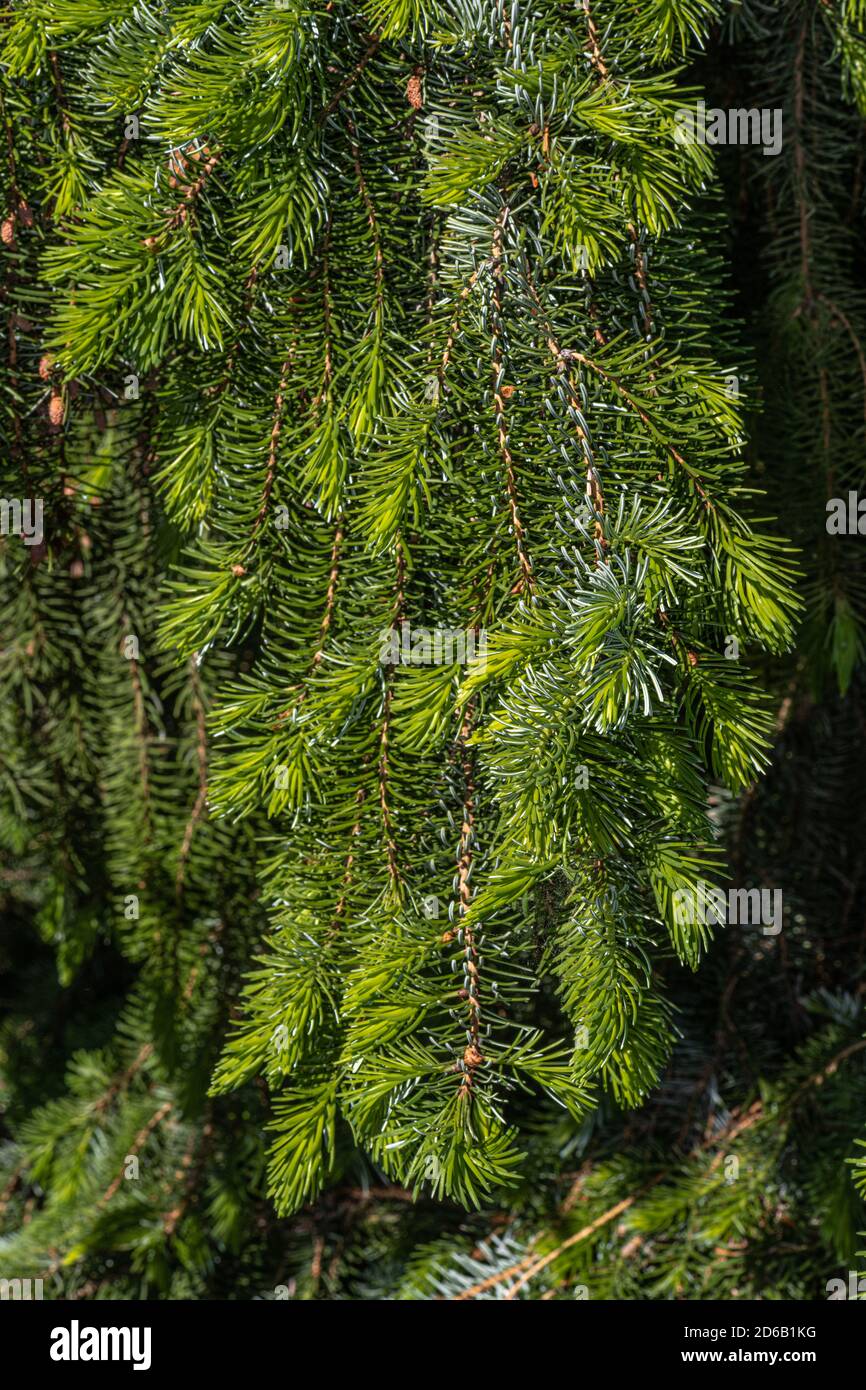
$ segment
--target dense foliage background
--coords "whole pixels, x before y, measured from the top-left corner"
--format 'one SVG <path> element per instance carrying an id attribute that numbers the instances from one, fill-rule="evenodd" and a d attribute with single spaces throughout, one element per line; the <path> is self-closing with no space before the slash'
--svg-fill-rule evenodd
<path id="1" fill-rule="evenodd" d="M 866 393 L 864 0 L 514 0 L 233 0 L 15 0 L 4 7 L 0 83 L 3 125 L 0 618 L 0 1278 L 42 1278 L 47 1298 L 820 1298 L 866 1259 L 863 835 L 863 537 L 828 530 L 827 504 L 863 486 Z M 782 892 L 781 931 L 683 918 L 677 905 L 701 884 Z M 779 115 L 782 147 L 683 140 L 679 114 L 700 102 Z M 42 499 L 45 535 L 24 537 L 7 520 L 11 500 Z"/>

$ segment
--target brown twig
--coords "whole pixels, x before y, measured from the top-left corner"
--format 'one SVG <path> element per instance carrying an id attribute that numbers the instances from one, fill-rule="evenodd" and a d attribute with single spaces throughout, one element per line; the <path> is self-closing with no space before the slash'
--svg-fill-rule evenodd
<path id="1" fill-rule="evenodd" d="M 457 869 L 458 899 L 458 916 L 461 921 L 467 916 L 472 899 L 472 891 L 470 881 L 473 861 L 475 810 L 475 795 L 473 755 L 468 745 L 472 729 L 473 709 L 471 701 L 465 711 L 459 739 L 459 752 L 464 782 L 463 810 Z M 463 928 L 464 969 L 469 978 L 468 988 L 461 990 L 461 996 L 465 993 L 469 1013 L 468 1024 L 469 1041 L 463 1053 L 462 1064 L 462 1076 L 459 1093 L 463 1099 L 470 1100 L 476 1072 L 484 1063 L 480 1032 L 481 1028 L 481 983 L 479 969 L 479 954 L 475 928 L 466 924 Z"/>
<path id="2" fill-rule="evenodd" d="M 505 294 L 504 251 L 503 243 L 504 228 L 508 215 L 508 208 L 504 206 L 495 221 L 491 253 L 492 282 L 492 348 L 491 387 L 499 450 L 505 467 L 507 493 L 513 533 L 521 572 L 515 591 L 519 593 L 525 588 L 533 589 L 535 584 L 531 562 L 527 552 L 525 530 L 519 513 L 514 459 L 510 444 L 506 408 L 506 394 L 512 390 L 503 383 L 504 359 L 504 321 L 503 314 Z"/>
<path id="3" fill-rule="evenodd" d="M 591 13 L 589 0 L 582 0 L 583 9 L 586 17 L 591 62 L 603 80 L 608 81 L 610 75 L 600 48 L 597 29 Z"/>
<path id="4" fill-rule="evenodd" d="M 369 62 L 375 55 L 382 41 L 382 34 L 378 32 L 372 36 L 368 47 L 364 54 L 353 69 L 341 84 L 320 115 L 317 124 L 321 125 L 338 107 L 347 93 L 362 74 Z"/>
<path id="5" fill-rule="evenodd" d="M 193 809 L 186 827 L 178 861 L 175 883 L 176 898 L 182 896 L 187 862 L 196 828 L 205 810 L 208 784 L 207 734 L 204 702 L 198 668 L 197 654 L 193 653 L 189 661 L 190 680 L 192 691 L 192 704 L 196 722 L 196 753 L 198 768 L 198 790 Z"/>
<path id="6" fill-rule="evenodd" d="M 393 664 L 387 663 L 386 687 L 379 746 L 379 757 L 377 770 L 379 790 L 379 800 L 385 834 L 389 877 L 392 889 L 399 891 L 400 877 L 395 828 L 389 797 L 390 761 L 390 735 L 393 694 Z M 402 620 L 405 602 L 405 557 L 402 541 L 397 540 L 397 570 L 395 599 L 390 626 L 391 631 L 398 629 Z"/>

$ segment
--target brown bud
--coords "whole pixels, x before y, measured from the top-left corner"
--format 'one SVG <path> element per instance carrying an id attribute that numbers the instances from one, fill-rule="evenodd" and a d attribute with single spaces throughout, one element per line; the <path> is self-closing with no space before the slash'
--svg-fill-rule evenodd
<path id="1" fill-rule="evenodd" d="M 231 573 L 236 577 L 243 577 L 246 573 L 246 568 L 239 564 L 235 564 L 231 566 Z"/>
<path id="2" fill-rule="evenodd" d="M 61 393 L 53 393 L 49 402 L 48 412 L 51 423 L 58 427 L 63 423 L 65 416 L 65 406 Z"/>
<path id="3" fill-rule="evenodd" d="M 406 90 L 406 96 L 409 103 L 415 110 L 419 110 L 423 105 L 423 99 L 421 79 L 418 74 L 413 74 L 409 79 Z"/>
<path id="4" fill-rule="evenodd" d="M 511 385 L 505 385 L 500 388 L 500 395 L 507 400 L 513 396 L 515 388 Z"/>
<path id="5" fill-rule="evenodd" d="M 149 236 L 143 239 L 142 244 L 150 251 L 155 251 L 158 246 L 158 242 L 156 236 Z"/>
<path id="6" fill-rule="evenodd" d="M 7 217 L 0 226 L 0 239 L 4 245 L 12 245 L 14 242 L 14 230 L 15 226 L 13 217 Z"/>
<path id="7" fill-rule="evenodd" d="M 71 562 L 69 569 L 69 574 L 72 579 L 80 579 L 84 574 L 84 564 L 80 559 L 76 559 Z"/>
<path id="8" fill-rule="evenodd" d="M 45 353 L 40 360 L 38 370 L 40 378 L 44 381 L 49 380 L 53 369 L 55 359 L 52 353 Z"/>
<path id="9" fill-rule="evenodd" d="M 17 215 L 22 225 L 27 228 L 32 227 L 34 220 L 34 216 L 31 208 L 26 203 L 22 202 L 19 206 Z"/>
<path id="10" fill-rule="evenodd" d="M 699 658 L 697 653 L 691 650 L 688 650 L 687 657 L 690 667 L 696 667 L 699 663 Z"/>

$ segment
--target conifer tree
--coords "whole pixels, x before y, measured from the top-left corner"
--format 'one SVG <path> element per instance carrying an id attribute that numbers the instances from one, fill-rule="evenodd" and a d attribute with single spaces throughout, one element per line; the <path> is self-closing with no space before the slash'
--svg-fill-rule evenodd
<path id="1" fill-rule="evenodd" d="M 7 965 L 20 997 L 2 1032 L 5 1146 L 0 1152 L 0 1262 L 65 1296 L 458 1298 L 823 1296 L 824 1281 L 853 1261 L 863 1227 L 863 1064 L 854 826 L 863 824 L 857 710 L 863 589 L 856 539 L 828 533 L 825 503 L 858 485 L 863 441 L 862 126 L 863 0 L 803 0 L 781 7 L 710 0 L 516 0 L 235 1 L 19 0 L 6 11 L 1 59 L 4 177 L 3 502 L 41 500 L 44 534 L 4 526 L 0 700 L 0 887 Z M 721 105 L 782 109 L 782 151 L 721 155 L 682 120 L 708 92 Z M 781 934 L 715 929 L 707 894 L 783 884 Z M 842 855 L 828 890 L 827 853 Z"/>

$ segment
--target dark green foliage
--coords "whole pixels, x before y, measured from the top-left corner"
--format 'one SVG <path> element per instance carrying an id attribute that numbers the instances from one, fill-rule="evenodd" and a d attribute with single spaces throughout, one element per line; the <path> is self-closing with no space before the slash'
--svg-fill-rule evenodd
<path id="1" fill-rule="evenodd" d="M 2 423 L 4 496 L 44 498 L 45 540 L 0 539 L 0 905 L 15 990 L 2 1033 L 6 1144 L 0 1152 L 0 1273 L 50 1275 L 52 1293 L 89 1297 L 574 1297 L 816 1297 L 857 1251 L 864 1077 L 854 919 L 860 873 L 837 817 L 861 804 L 859 762 L 843 758 L 861 682 L 863 571 L 854 538 L 826 534 L 824 502 L 859 484 L 864 436 L 862 189 L 858 182 L 866 92 L 860 0 L 802 0 L 780 7 L 706 0 L 499 3 L 495 0 L 130 4 L 88 0 L 20 0 L 6 13 L 0 69 L 7 139 Z M 720 104 L 783 107 L 782 154 L 721 153 L 678 137 L 678 114 L 706 91 Z M 785 888 L 782 936 L 732 924 L 723 935 L 679 908 L 705 885 Z M 757 243 L 763 261 L 741 265 L 736 247 Z"/>

